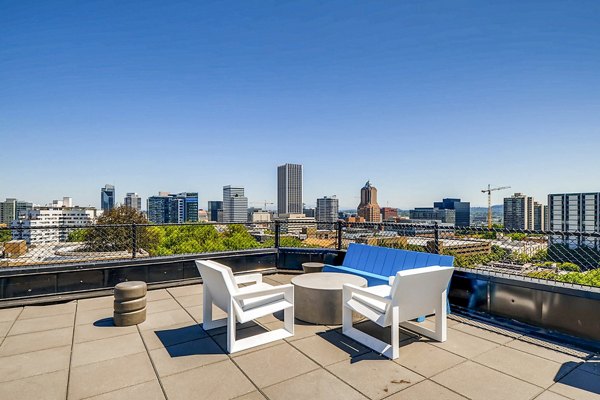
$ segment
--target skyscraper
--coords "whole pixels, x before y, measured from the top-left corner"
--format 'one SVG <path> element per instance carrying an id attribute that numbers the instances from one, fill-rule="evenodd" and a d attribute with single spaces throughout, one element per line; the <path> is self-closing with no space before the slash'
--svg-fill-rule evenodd
<path id="1" fill-rule="evenodd" d="M 548 202 L 549 230 L 554 231 L 594 233 L 600 233 L 600 192 L 594 193 L 582 193 L 548 194 Z M 573 247 L 584 245 L 600 250 L 600 238 L 594 238 L 583 235 L 564 236 L 566 235 L 555 235 L 551 237 L 551 243 L 563 243 Z"/>
<path id="2" fill-rule="evenodd" d="M 138 211 L 141 211 L 142 205 L 141 207 L 142 201 L 142 200 L 140 196 L 136 193 L 127 193 L 125 199 L 124 197 L 124 202 L 125 206 L 132 208 Z"/>
<path id="3" fill-rule="evenodd" d="M 104 188 L 101 188 L 101 209 L 105 212 L 110 210 L 115 207 L 115 187 L 112 185 L 106 184 Z"/>
<path id="4" fill-rule="evenodd" d="M 470 226 L 470 203 L 461 201 L 461 199 L 453 198 L 445 198 L 440 202 L 434 202 L 434 208 L 442 210 L 455 210 L 455 226 L 461 227 L 465 227 Z"/>
<path id="5" fill-rule="evenodd" d="M 147 202 L 148 220 L 153 223 L 159 224 L 168 223 L 170 218 L 169 217 L 169 207 L 170 197 L 166 193 L 162 193 L 157 196 L 152 196 L 148 197 Z"/>
<path id="6" fill-rule="evenodd" d="M 520 193 L 515 193 L 514 195 L 508 198 L 504 198 L 504 226 L 506 229 L 531 230 L 534 228 L 534 215 L 533 198 Z"/>
<path id="7" fill-rule="evenodd" d="M 248 207 L 248 200 L 244 195 L 244 188 L 229 185 L 223 187 L 223 222 L 228 223 L 245 223 L 248 219 L 247 211 Z"/>
<path id="8" fill-rule="evenodd" d="M 150 196 L 147 201 L 148 207 L 148 220 L 154 223 L 175 223 L 198 222 L 198 192 L 184 192 L 176 194 L 170 194 L 162 192 L 157 196 Z"/>
<path id="9" fill-rule="evenodd" d="M 361 201 L 358 207 L 357 212 L 358 216 L 364 218 L 366 222 L 381 222 L 380 208 L 377 202 L 377 189 L 369 183 L 371 181 L 367 181 L 365 185 L 361 190 Z"/>
<path id="10" fill-rule="evenodd" d="M 285 164 L 278 167 L 277 173 L 278 177 L 277 180 L 278 184 L 277 195 L 277 208 L 278 214 L 300 214 L 303 210 L 303 190 L 302 165 L 298 164 Z"/>
<path id="11" fill-rule="evenodd" d="M 208 201 L 208 207 L 207 209 L 209 221 L 218 222 L 219 222 L 219 211 L 222 211 L 223 207 L 223 201 Z"/>
<path id="12" fill-rule="evenodd" d="M 316 214 L 316 220 L 319 222 L 330 222 L 328 223 L 336 222 L 338 218 L 339 206 L 339 202 L 336 196 L 329 197 L 325 196 L 317 199 Z"/>

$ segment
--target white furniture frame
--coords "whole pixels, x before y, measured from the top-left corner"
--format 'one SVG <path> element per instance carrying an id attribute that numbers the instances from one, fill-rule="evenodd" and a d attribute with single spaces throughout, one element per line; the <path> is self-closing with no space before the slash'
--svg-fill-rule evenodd
<path id="1" fill-rule="evenodd" d="M 292 284 L 273 286 L 262 282 L 262 275 L 258 273 L 234 276 L 230 268 L 217 262 L 209 260 L 197 260 L 196 264 L 203 280 L 203 329 L 208 330 L 227 325 L 227 352 L 233 353 L 294 335 L 294 292 Z M 284 311 L 284 327 L 242 339 L 236 339 L 236 322 L 244 323 L 282 310 Z M 227 317 L 213 321 L 212 312 L 213 304 L 227 313 Z M 251 284 L 251 285 L 240 287 L 239 284 Z"/>
<path id="2" fill-rule="evenodd" d="M 446 341 L 447 329 L 447 288 L 454 269 L 450 267 L 431 266 L 403 271 L 399 271 L 396 276 L 390 278 L 390 285 L 382 285 L 365 288 L 361 288 L 350 284 L 345 284 L 343 290 L 342 333 L 347 336 L 391 359 L 396 359 L 399 355 L 399 326 L 403 327 L 425 336 L 441 342 Z M 357 329 L 352 326 L 352 311 L 359 313 L 382 327 L 391 327 L 391 343 L 386 343 Z M 431 330 L 410 321 L 424 315 L 435 314 L 435 329 Z"/>

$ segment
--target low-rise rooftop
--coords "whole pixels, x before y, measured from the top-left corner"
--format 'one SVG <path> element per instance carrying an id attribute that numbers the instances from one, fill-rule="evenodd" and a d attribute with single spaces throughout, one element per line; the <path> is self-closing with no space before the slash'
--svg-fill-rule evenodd
<path id="1" fill-rule="evenodd" d="M 202 285 L 190 285 L 148 291 L 147 321 L 138 326 L 114 327 L 112 322 L 113 296 L 92 298 L 45 306 L 27 306 L 0 310 L 0 399 L 247 399 L 436 399 L 600 399 L 600 356 L 592 352 L 535 338 L 526 332 L 511 330 L 458 315 L 449 316 L 448 340 L 442 344 L 403 330 L 401 337 L 400 357 L 394 361 L 384 358 L 341 334 L 339 326 L 318 326 L 297 321 L 293 337 L 231 355 L 225 354 L 226 338 L 224 327 L 207 332 L 202 329 Z M 238 336 L 243 336 L 283 324 L 276 316 L 264 318 L 238 327 Z M 277 274 L 264 277 L 265 281 L 272 284 L 288 283 L 293 275 Z M 361 328 L 375 335 L 385 335 L 382 329 L 363 322 Z M 216 317 L 225 315 L 217 311 Z"/>

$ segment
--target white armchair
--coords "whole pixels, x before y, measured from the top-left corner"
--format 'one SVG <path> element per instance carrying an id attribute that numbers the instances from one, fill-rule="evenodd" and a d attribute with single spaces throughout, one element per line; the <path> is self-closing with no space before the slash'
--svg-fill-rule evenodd
<path id="1" fill-rule="evenodd" d="M 389 358 L 394 359 L 399 356 L 399 325 L 440 342 L 446 341 L 447 289 L 454 267 L 431 266 L 397 272 L 396 276 L 390 278 L 390 285 L 384 285 L 362 288 L 348 284 L 343 285 L 343 319 L 342 331 L 345 335 L 357 341 Z M 391 327 L 391 343 L 386 343 L 357 329 L 352 326 L 352 310 L 358 313 L 383 327 Z M 435 331 L 409 321 L 428 314 L 435 314 Z"/>
<path id="2" fill-rule="evenodd" d="M 203 329 L 208 330 L 227 325 L 227 349 L 230 354 L 270 342 L 292 336 L 294 332 L 294 308 L 293 301 L 294 297 L 293 286 L 290 284 L 278 286 L 272 286 L 263 282 L 261 273 L 234 276 L 230 268 L 217 262 L 209 260 L 197 260 L 196 264 L 204 283 L 203 296 Z M 242 339 L 236 339 L 236 322 L 244 323 L 266 315 L 272 314 L 284 310 L 284 327 Z M 219 320 L 212 320 L 212 308 L 213 304 L 227 313 L 227 317 Z M 238 284 L 253 283 L 239 288 Z"/>

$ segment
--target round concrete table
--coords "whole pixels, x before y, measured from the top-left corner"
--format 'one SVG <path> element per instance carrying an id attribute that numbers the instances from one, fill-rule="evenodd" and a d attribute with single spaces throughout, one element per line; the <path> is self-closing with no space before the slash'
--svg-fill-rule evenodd
<path id="1" fill-rule="evenodd" d="M 306 263 L 302 263 L 302 266 L 304 273 L 314 273 L 321 272 L 324 267 L 325 264 L 317 262 L 304 262 Z"/>
<path id="2" fill-rule="evenodd" d="M 352 274 L 325 272 L 300 275 L 295 277 L 290 281 L 294 286 L 294 301 L 295 317 L 303 321 L 316 324 L 331 325 L 339 325 L 342 321 L 342 292 L 343 284 L 352 284 L 361 287 L 366 287 L 367 283 L 366 279 Z"/>

